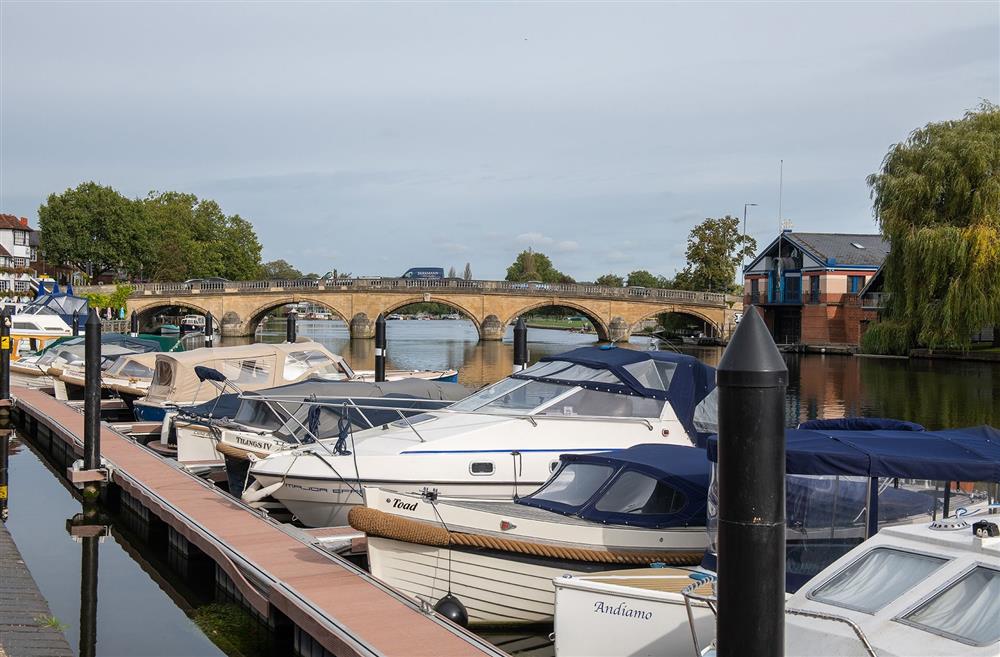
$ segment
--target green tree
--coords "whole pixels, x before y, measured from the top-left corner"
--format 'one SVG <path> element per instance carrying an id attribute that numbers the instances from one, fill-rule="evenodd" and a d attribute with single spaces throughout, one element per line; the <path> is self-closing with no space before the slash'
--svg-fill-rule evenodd
<path id="1" fill-rule="evenodd" d="M 519 254 L 513 264 L 507 268 L 506 280 L 516 282 L 539 281 L 547 283 L 574 283 L 573 278 L 555 269 L 550 259 L 542 253 L 534 252 L 529 248 Z"/>
<path id="2" fill-rule="evenodd" d="M 110 271 L 124 270 L 131 276 L 138 276 L 142 271 L 145 257 L 149 252 L 144 225 L 141 206 L 110 187 L 87 182 L 58 194 L 51 194 L 39 210 L 40 245 L 48 261 L 70 263 L 94 277 Z"/>
<path id="3" fill-rule="evenodd" d="M 457 277 L 457 274 L 454 266 L 451 266 L 448 271 L 447 278 L 448 278 L 452 279 Z"/>
<path id="4" fill-rule="evenodd" d="M 264 277 L 271 280 L 284 280 L 299 279 L 304 277 L 302 272 L 283 259 L 279 259 L 263 263 L 262 268 Z M 318 277 L 314 274 L 306 277 Z"/>
<path id="5" fill-rule="evenodd" d="M 147 271 L 153 280 L 174 281 L 195 277 L 219 276 L 235 280 L 255 279 L 261 275 L 260 260 L 261 247 L 252 225 L 237 215 L 226 216 L 215 201 L 198 199 L 195 195 L 176 192 L 151 193 L 142 202 L 145 224 L 150 246 Z"/>
<path id="6" fill-rule="evenodd" d="M 646 270 L 637 270 L 629 273 L 625 284 L 630 287 L 641 287 L 654 288 L 658 287 L 659 281 L 658 277 Z"/>
<path id="7" fill-rule="evenodd" d="M 891 243 L 891 250 L 884 264 L 885 290 L 890 294 L 883 322 L 871 328 L 866 341 L 899 350 L 901 345 L 968 346 L 972 335 L 985 326 L 1000 326 L 1000 108 L 985 101 L 978 109 L 966 113 L 962 119 L 932 123 L 914 131 L 905 142 L 892 146 L 883 161 L 881 171 L 868 177 L 875 214 L 884 237 Z"/>
<path id="8" fill-rule="evenodd" d="M 472 280 L 472 274 L 471 263 L 467 262 L 464 269 L 463 276 L 463 280 Z"/>
<path id="9" fill-rule="evenodd" d="M 686 255 L 687 263 L 685 269 L 677 274 L 674 284 L 683 289 L 729 292 L 737 289 L 734 279 L 736 268 L 745 257 L 753 256 L 757 248 L 755 239 L 740 234 L 740 218 L 727 215 L 722 218 L 708 218 L 690 231 L 687 244 Z"/>
<path id="10" fill-rule="evenodd" d="M 621 275 L 608 273 L 610 274 L 605 274 L 597 278 L 595 282 L 596 285 L 612 287 L 622 287 L 625 285 L 625 281 Z"/>

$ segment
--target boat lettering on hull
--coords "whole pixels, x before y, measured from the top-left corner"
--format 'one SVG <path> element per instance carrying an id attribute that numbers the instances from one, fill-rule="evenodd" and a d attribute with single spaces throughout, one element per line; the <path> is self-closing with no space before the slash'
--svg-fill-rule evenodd
<path id="1" fill-rule="evenodd" d="M 645 620 L 651 620 L 653 616 L 652 612 L 629 608 L 623 601 L 617 605 L 610 604 L 606 604 L 602 601 L 596 601 L 594 604 L 594 613 L 599 613 L 608 614 L 630 618 L 635 618 Z"/>
<path id="2" fill-rule="evenodd" d="M 391 504 L 393 508 L 397 509 L 401 509 L 410 511 L 414 511 L 417 509 L 418 503 L 414 501 L 415 502 L 405 502 L 398 498 L 388 498 L 386 501 Z"/>

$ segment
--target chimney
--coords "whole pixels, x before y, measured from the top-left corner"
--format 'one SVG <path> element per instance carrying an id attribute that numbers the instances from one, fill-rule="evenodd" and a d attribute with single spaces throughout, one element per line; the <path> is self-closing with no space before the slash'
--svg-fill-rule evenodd
<path id="1" fill-rule="evenodd" d="M 28 219 L 22 216 L 19 220 L 21 226 L 25 228 L 28 228 Z"/>

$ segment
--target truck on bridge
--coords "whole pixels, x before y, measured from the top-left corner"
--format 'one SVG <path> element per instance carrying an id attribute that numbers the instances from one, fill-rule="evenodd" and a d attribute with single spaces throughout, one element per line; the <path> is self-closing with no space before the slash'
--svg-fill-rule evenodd
<path id="1" fill-rule="evenodd" d="M 415 267 L 409 269 L 402 274 L 401 278 L 408 279 L 443 279 L 445 273 L 443 268 L 427 267 Z"/>

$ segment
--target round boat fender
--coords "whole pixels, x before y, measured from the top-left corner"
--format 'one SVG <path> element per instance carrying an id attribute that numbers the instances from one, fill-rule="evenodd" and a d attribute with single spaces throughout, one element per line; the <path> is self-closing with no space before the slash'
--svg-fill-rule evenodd
<path id="1" fill-rule="evenodd" d="M 437 602 L 434 606 L 435 611 L 449 620 L 463 627 L 467 627 L 469 622 L 468 611 L 462 602 L 455 596 L 449 592 Z"/>

